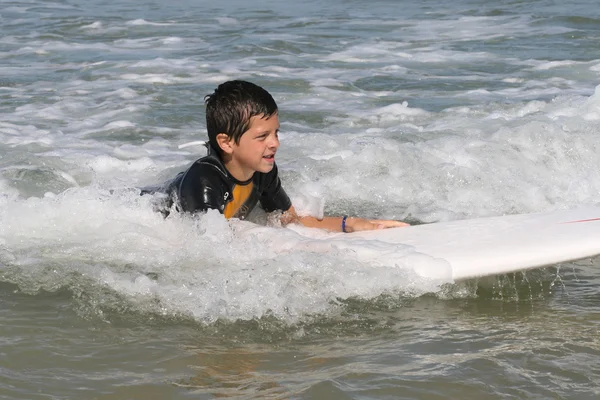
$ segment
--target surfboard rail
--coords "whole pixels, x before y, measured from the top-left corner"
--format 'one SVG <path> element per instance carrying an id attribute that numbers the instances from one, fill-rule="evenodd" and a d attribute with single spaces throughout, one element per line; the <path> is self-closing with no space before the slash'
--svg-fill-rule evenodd
<path id="1" fill-rule="evenodd" d="M 600 208 L 591 207 L 574 210 L 500 216 L 418 225 L 405 228 L 394 228 L 385 230 L 353 233 L 348 235 L 367 239 L 413 246 L 415 251 L 446 260 L 452 268 L 452 278 L 456 280 L 507 273 L 535 268 L 592 257 L 600 254 Z"/>

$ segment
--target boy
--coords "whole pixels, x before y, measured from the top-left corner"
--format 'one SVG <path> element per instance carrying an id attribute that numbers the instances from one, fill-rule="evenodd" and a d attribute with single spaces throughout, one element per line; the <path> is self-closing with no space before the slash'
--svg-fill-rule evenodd
<path id="1" fill-rule="evenodd" d="M 165 185 L 170 207 L 175 202 L 179 211 L 194 213 L 216 208 L 227 218 L 246 218 L 259 201 L 265 212 L 282 211 L 281 224 L 300 223 L 306 226 L 345 232 L 407 226 L 404 222 L 343 217 L 325 217 L 320 220 L 313 217 L 299 217 L 281 184 L 275 162 L 275 155 L 279 146 L 278 134 L 280 125 L 277 106 L 271 95 L 261 87 L 246 81 L 235 80 L 226 82 L 218 86 L 214 93 L 205 97 L 208 138 L 208 155 L 198 160 L 187 170 Z M 152 193 L 153 189 L 143 189 L 142 193 Z"/>

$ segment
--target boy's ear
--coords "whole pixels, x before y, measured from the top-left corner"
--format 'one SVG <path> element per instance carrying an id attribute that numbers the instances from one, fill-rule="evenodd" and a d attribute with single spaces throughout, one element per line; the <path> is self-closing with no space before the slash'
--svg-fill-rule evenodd
<path id="1" fill-rule="evenodd" d="M 218 135 L 217 133 L 216 140 L 218 145 L 223 152 L 227 154 L 231 154 L 233 151 L 232 143 L 233 144 L 232 138 L 230 138 L 227 134 L 223 133 L 219 133 Z"/>

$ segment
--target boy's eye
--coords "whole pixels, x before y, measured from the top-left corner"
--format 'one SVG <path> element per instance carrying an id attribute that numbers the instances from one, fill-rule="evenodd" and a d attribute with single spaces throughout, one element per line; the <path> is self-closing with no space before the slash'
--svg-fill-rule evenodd
<path id="1" fill-rule="evenodd" d="M 271 134 L 271 132 L 265 132 L 261 134 L 260 134 L 255 137 L 255 139 L 262 140 L 266 140 Z M 279 130 L 278 130 L 274 132 L 274 136 L 277 138 L 278 138 Z"/>

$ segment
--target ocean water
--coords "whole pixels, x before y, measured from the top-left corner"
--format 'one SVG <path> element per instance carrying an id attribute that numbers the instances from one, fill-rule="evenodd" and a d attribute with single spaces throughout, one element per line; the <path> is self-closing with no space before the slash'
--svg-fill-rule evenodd
<path id="1" fill-rule="evenodd" d="M 276 157 L 284 185 L 297 208 L 304 213 L 346 214 L 426 223 L 498 215 L 571 209 L 600 204 L 600 9 L 593 0 L 482 1 L 326 0 L 295 3 L 271 1 L 162 1 L 2 0 L 0 12 L 0 399 L 283 399 L 600 398 L 600 258 L 464 282 L 420 277 L 417 271 L 432 260 L 401 257 L 392 265 L 376 265 L 343 252 L 274 251 L 284 228 L 268 225 L 260 242 L 236 234 L 236 226 L 212 212 L 194 218 L 177 214 L 166 219 L 152 210 L 152 197 L 140 197 L 134 188 L 167 180 L 204 154 L 202 147 L 179 145 L 206 139 L 203 98 L 225 79 L 247 79 L 271 91 L 280 108 L 281 145 Z"/>

